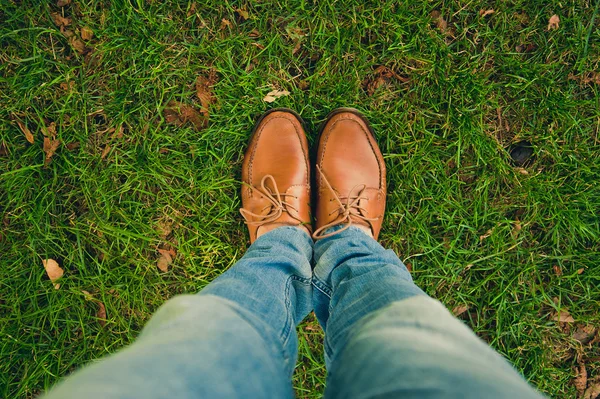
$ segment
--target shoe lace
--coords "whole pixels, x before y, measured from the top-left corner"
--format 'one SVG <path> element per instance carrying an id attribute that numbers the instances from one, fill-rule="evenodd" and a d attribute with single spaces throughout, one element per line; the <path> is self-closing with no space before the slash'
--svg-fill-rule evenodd
<path id="1" fill-rule="evenodd" d="M 323 181 L 334 197 L 329 201 L 336 201 L 339 207 L 328 214 L 330 216 L 337 212 L 339 216 L 331 222 L 321 227 L 314 232 L 313 237 L 316 240 L 336 235 L 349 228 L 353 223 L 354 218 L 367 222 L 368 226 L 379 218 L 371 218 L 364 216 L 369 213 L 365 208 L 359 205 L 361 199 L 368 200 L 370 199 L 364 195 L 367 187 L 365 184 L 359 184 L 353 187 L 347 196 L 338 196 L 318 164 L 317 169 Z M 344 223 L 344 227 L 331 233 L 321 234 L 330 228 Z M 357 190 L 356 195 L 350 195 Z"/>
<path id="2" fill-rule="evenodd" d="M 255 213 L 243 208 L 240 209 L 240 213 L 248 225 L 259 226 L 274 222 L 281 217 L 284 212 L 287 212 L 292 218 L 297 220 L 302 224 L 302 220 L 295 216 L 289 213 L 288 208 L 298 213 L 298 208 L 285 201 L 285 197 L 293 197 L 294 199 L 298 199 L 298 197 L 292 194 L 280 193 L 274 177 L 271 175 L 265 175 L 261 180 L 260 187 L 258 188 L 246 184 L 250 189 L 262 195 L 268 200 L 269 204 L 260 210 L 259 213 Z M 273 186 L 273 190 L 266 186 L 267 180 Z M 267 208 L 271 208 L 268 214 L 262 214 Z"/>

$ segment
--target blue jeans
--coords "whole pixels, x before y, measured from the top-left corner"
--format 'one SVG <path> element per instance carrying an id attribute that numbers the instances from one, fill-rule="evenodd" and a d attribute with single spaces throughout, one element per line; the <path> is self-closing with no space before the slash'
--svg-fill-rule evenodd
<path id="1" fill-rule="evenodd" d="M 48 393 L 46 399 L 87 398 L 292 398 L 294 394 L 291 382 L 298 351 L 296 327 L 313 308 L 325 332 L 325 350 L 328 378 L 325 398 L 541 398 L 509 364 L 448 312 L 443 305 L 429 297 L 413 283 L 410 274 L 397 256 L 354 227 L 314 243 L 307 233 L 295 227 L 281 227 L 261 236 L 239 262 L 196 295 L 183 295 L 171 299 L 160 308 L 133 345 L 74 374 Z M 316 266 L 313 273 L 311 266 L 313 254 Z"/>

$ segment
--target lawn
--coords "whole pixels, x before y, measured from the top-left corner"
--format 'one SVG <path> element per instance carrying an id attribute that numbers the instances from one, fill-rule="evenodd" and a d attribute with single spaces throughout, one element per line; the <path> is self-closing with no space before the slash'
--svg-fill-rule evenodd
<path id="1" fill-rule="evenodd" d="M 211 2 L 140 0 L 27 1 L 0 0 L 0 398 L 32 398 L 72 370 L 132 343 L 153 312 L 170 296 L 198 291 L 242 256 L 249 241 L 239 210 L 240 163 L 254 120 L 271 107 L 293 107 L 307 122 L 309 138 L 314 142 L 319 124 L 331 109 L 341 106 L 357 107 L 370 118 L 386 160 L 389 186 L 388 210 L 380 241 L 404 259 L 418 285 L 449 308 L 511 362 L 540 390 L 555 398 L 595 397 L 592 391 L 600 386 L 600 161 L 600 18 L 597 1 L 466 1 L 400 2 L 388 0 Z M 299 398 L 319 398 L 325 386 L 321 330 L 312 316 L 299 327 L 300 356 L 294 382 Z M 48 278 L 42 260 L 54 259 L 65 273 L 56 283 Z M 263 99 L 273 90 L 289 91 L 270 104 Z"/>

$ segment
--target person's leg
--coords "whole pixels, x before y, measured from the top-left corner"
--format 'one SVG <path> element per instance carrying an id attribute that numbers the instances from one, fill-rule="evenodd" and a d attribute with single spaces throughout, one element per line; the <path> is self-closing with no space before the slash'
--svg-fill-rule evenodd
<path id="1" fill-rule="evenodd" d="M 542 396 L 531 388 L 513 368 L 441 304 L 425 295 L 413 282 L 408 271 L 392 251 L 387 250 L 358 228 L 352 227 L 336 235 L 318 241 L 315 245 L 315 259 L 317 263 L 313 277 L 313 302 L 316 314 L 326 334 L 325 343 L 326 359 L 329 372 L 326 393 L 326 398 L 512 398 L 538 398 Z"/>
<path id="2" fill-rule="evenodd" d="M 293 397 L 291 379 L 297 355 L 296 326 L 311 309 L 311 273 L 312 241 L 305 231 L 295 227 L 280 227 L 258 238 L 239 262 L 196 295 L 181 295 L 166 302 L 152 318 L 134 344 L 115 354 L 74 374 L 48 393 L 45 399 L 89 398 L 229 398 L 250 397 L 254 398 Z"/>
<path id="3" fill-rule="evenodd" d="M 522 398 L 539 397 L 507 362 L 474 335 L 466 326 L 456 319 L 438 302 L 430 298 L 414 284 L 408 271 L 396 255 L 376 242 L 381 226 L 385 209 L 386 187 L 386 171 L 384 161 L 372 131 L 364 118 L 354 110 L 341 109 L 333 112 L 324 125 L 319 141 L 317 155 L 318 176 L 316 181 L 317 201 L 315 260 L 317 264 L 313 274 L 313 303 L 316 314 L 326 334 L 325 342 L 326 360 L 329 372 L 326 394 L 328 398 L 370 398 L 375 397 L 434 398 Z"/>
<path id="4" fill-rule="evenodd" d="M 312 248 L 310 211 L 310 167 L 308 157 L 308 146 L 300 118 L 291 111 L 273 110 L 262 117 L 257 124 L 245 155 L 242 170 L 242 214 L 248 226 L 252 246 L 238 263 L 196 295 L 179 296 L 167 302 L 150 321 L 135 344 L 117 354 L 74 375 L 50 393 L 49 398 L 279 398 L 293 397 L 291 379 L 297 355 L 296 326 L 311 309 Z"/>

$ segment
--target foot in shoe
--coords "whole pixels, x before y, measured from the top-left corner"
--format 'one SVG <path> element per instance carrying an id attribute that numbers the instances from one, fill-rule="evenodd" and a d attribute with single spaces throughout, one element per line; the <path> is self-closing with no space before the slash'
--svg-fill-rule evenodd
<path id="1" fill-rule="evenodd" d="M 374 238 L 378 238 L 385 212 L 386 192 L 386 171 L 383 157 L 366 119 L 355 110 L 341 109 L 333 112 L 323 126 L 318 145 L 316 186 L 317 192 L 316 217 L 316 229 L 313 235 L 314 239 L 321 239 L 338 233 L 352 226 L 359 227 Z M 334 232 L 325 232 L 330 228 L 339 225 L 344 226 Z"/>
<path id="2" fill-rule="evenodd" d="M 257 124 L 245 154 L 242 170 L 242 207 L 240 211 L 248 226 L 251 244 L 263 234 L 281 226 L 297 226 L 304 229 L 310 234 L 312 231 L 310 209 L 310 166 L 308 156 L 308 144 L 302 124 L 298 117 L 293 112 L 277 110 L 263 115 Z"/>

